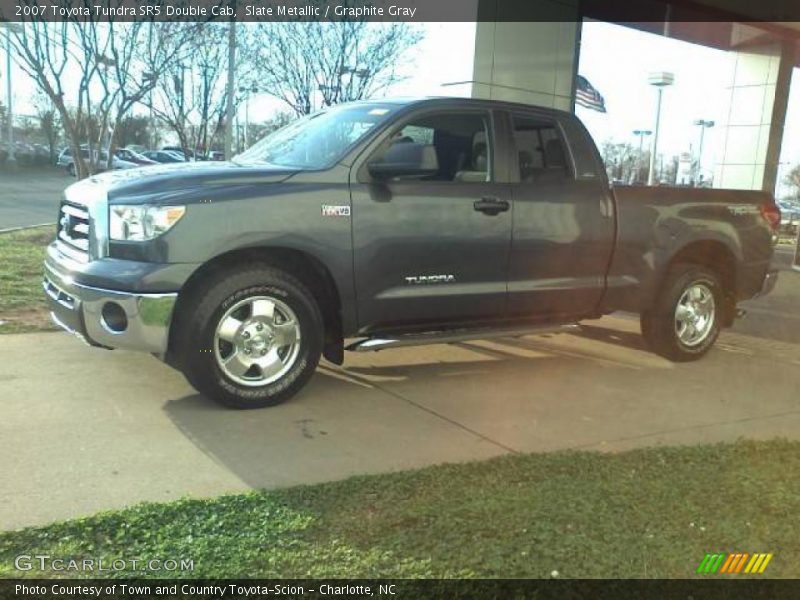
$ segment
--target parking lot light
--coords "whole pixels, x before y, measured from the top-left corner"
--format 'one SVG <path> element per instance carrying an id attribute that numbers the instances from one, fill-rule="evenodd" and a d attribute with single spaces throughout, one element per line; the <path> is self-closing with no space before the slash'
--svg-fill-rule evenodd
<path id="1" fill-rule="evenodd" d="M 19 24 L 7 22 L 0 22 L 0 28 L 5 28 L 6 42 L 6 69 L 7 103 L 7 137 L 8 155 L 6 161 L 8 166 L 12 168 L 16 166 L 16 161 L 13 134 L 13 115 L 12 92 L 12 70 L 11 47 L 11 30 L 19 32 L 22 28 Z"/>
<path id="2" fill-rule="evenodd" d="M 648 178 L 648 185 L 655 185 L 655 165 L 660 127 L 662 100 L 663 92 L 664 88 L 674 84 L 674 73 L 663 71 L 651 72 L 648 77 L 648 83 L 657 88 L 657 99 L 655 124 L 651 150 Z"/>
<path id="3" fill-rule="evenodd" d="M 702 156 L 704 141 L 704 135 L 706 128 L 712 128 L 716 123 L 712 120 L 696 119 L 693 124 L 700 127 L 700 134 L 698 150 L 698 154 L 696 172 L 694 177 L 696 186 L 702 174 Z"/>

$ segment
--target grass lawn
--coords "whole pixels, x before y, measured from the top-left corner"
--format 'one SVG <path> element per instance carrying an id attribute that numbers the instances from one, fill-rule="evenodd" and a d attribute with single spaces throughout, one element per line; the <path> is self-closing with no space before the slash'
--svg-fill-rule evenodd
<path id="1" fill-rule="evenodd" d="M 55 329 L 50 321 L 41 282 L 46 247 L 54 236 L 54 226 L 45 226 L 0 234 L 0 333 L 13 333 Z"/>
<path id="2" fill-rule="evenodd" d="M 283 490 L 159 504 L 149 504 L 38 528 L 0 534 L 0 576 L 37 575 L 13 571 L 13 558 L 20 553 L 82 558 L 192 558 L 195 566 L 189 577 L 533 577 L 592 577 L 691 578 L 706 552 L 774 552 L 765 577 L 800 577 L 800 477 L 800 442 L 777 441 L 644 449 L 618 454 L 576 452 L 507 456 L 488 461 L 436 467 Z"/>

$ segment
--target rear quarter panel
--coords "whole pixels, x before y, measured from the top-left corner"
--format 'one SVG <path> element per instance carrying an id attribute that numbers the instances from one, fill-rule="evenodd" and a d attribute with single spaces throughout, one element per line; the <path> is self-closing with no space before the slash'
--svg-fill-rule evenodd
<path id="1" fill-rule="evenodd" d="M 719 189 L 621 186 L 615 189 L 618 219 L 616 247 L 607 278 L 608 287 L 604 303 L 604 311 L 621 310 L 640 311 L 651 304 L 666 270 L 675 256 L 694 242 L 709 241 L 720 242 L 730 251 L 736 262 L 737 297 L 751 297 L 758 289 L 772 258 L 771 230 L 760 214 L 759 205 L 772 200 L 767 192 Z"/>

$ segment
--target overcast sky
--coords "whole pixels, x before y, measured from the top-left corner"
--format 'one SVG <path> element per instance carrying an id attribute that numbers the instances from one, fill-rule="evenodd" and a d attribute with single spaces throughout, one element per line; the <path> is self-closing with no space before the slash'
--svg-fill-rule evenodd
<path id="1" fill-rule="evenodd" d="M 605 98 L 608 112 L 604 114 L 578 107 L 577 112 L 599 144 L 606 139 L 637 144 L 633 129 L 654 129 L 656 92 L 647 82 L 648 72 L 667 69 L 675 74 L 675 84 L 664 92 L 659 148 L 667 157 L 696 149 L 699 139 L 699 128 L 691 123 L 697 119 L 713 120 L 719 125 L 725 118 L 720 112 L 729 82 L 732 65 L 726 52 L 662 37 L 619 26 L 597 22 L 586 22 L 583 26 L 579 70 Z M 441 86 L 446 83 L 472 79 L 475 23 L 427 23 L 419 25 L 425 34 L 424 40 L 400 63 L 399 70 L 408 78 L 390 90 L 388 95 L 463 95 L 466 88 Z M 781 159 L 784 164 L 800 163 L 800 89 L 798 69 L 795 69 Z M 14 94 L 17 114 L 34 113 L 30 102 L 35 88 L 19 69 L 14 70 Z M 250 118 L 254 121 L 265 120 L 282 107 L 281 103 L 264 94 L 251 99 Z M 713 169 L 720 126 L 706 130 L 703 153 L 704 169 Z"/>

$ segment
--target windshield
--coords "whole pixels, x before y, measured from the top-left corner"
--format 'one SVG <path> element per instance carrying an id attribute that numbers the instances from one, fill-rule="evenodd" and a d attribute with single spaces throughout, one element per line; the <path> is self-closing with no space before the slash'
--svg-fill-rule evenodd
<path id="1" fill-rule="evenodd" d="M 267 136 L 245 152 L 234 157 L 234 163 L 268 163 L 274 165 L 307 169 L 321 169 L 332 165 L 344 155 L 347 150 L 377 124 L 385 120 L 396 107 L 392 105 L 382 104 L 359 104 L 355 105 L 342 105 L 302 118 Z"/>

